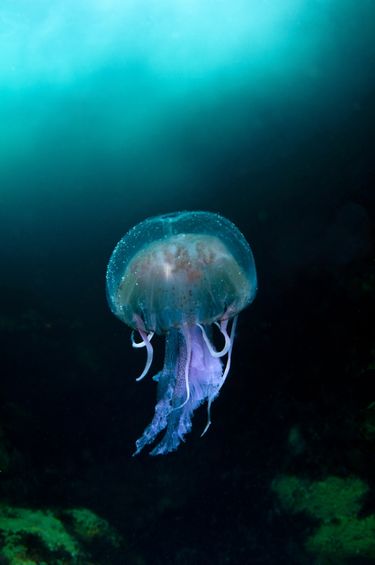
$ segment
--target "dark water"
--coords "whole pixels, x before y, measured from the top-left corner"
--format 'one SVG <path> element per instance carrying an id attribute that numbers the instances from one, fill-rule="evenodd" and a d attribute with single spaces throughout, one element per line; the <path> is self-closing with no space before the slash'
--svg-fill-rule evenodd
<path id="1" fill-rule="evenodd" d="M 56 2 L 3 2 L 0 8 L 0 201 L 1 289 L 0 297 L 1 365 L 0 406 L 1 501 L 10 507 L 61 511 L 84 506 L 105 519 L 121 536 L 120 546 L 94 540 L 84 556 L 48 550 L 31 533 L 19 563 L 172 564 L 312 564 L 371 563 L 375 557 L 374 530 L 354 521 L 375 515 L 370 489 L 354 518 L 340 513 L 331 516 L 331 524 L 344 525 L 330 536 L 337 549 L 311 549 L 307 540 L 323 523 L 318 516 L 286 508 L 271 486 L 278 476 L 293 476 L 311 485 L 328 477 L 358 478 L 370 487 L 374 477 L 374 332 L 375 96 L 375 8 L 372 0 L 253 2 L 132 2 Z M 254 303 L 240 316 L 230 375 L 212 409 L 213 425 L 203 438 L 198 437 L 205 424 L 205 410 L 196 414 L 192 433 L 176 453 L 162 457 L 131 457 L 135 442 L 152 416 L 156 390 L 151 378 L 135 384 L 143 361 L 142 352 L 131 350 L 129 330 L 110 313 L 105 298 L 105 269 L 114 245 L 131 226 L 149 216 L 185 209 L 211 210 L 227 216 L 242 230 L 253 248 L 259 276 L 259 293 Z M 160 368 L 163 351 L 162 339 L 157 339 L 155 367 Z M 0 551 L 4 563 L 17 563 L 11 558 Z M 349 549 L 342 539 L 354 539 Z"/>

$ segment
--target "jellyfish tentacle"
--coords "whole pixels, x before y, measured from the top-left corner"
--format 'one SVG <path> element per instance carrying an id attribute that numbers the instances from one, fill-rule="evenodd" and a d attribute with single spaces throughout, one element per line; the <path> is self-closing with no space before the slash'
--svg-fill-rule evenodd
<path id="1" fill-rule="evenodd" d="M 189 381 L 190 367 L 192 351 L 191 337 L 188 328 L 182 326 L 182 332 L 185 340 L 186 346 L 186 358 L 184 372 L 185 387 L 186 393 L 186 397 L 183 403 L 172 410 L 177 410 L 182 408 L 189 402 L 190 396 L 190 386 Z"/>
<path id="2" fill-rule="evenodd" d="M 201 329 L 203 338 L 212 357 L 221 357 L 228 353 L 227 360 L 220 384 L 215 395 L 208 398 L 207 405 L 207 423 L 201 434 L 201 438 L 207 432 L 211 424 L 211 406 L 214 399 L 219 392 L 225 381 L 229 372 L 231 363 L 231 356 L 235 331 L 237 320 L 237 315 L 233 320 L 230 335 L 228 333 L 228 327 L 229 319 L 221 320 L 220 325 L 217 321 L 215 324 L 219 329 L 224 337 L 225 341 L 224 348 L 219 352 L 215 351 L 206 334 L 202 325 L 197 324 Z"/>
<path id="3" fill-rule="evenodd" d="M 233 344 L 235 332 L 238 316 L 235 316 L 233 319 L 230 335 L 230 347 L 228 351 L 227 361 L 226 364 L 222 377 L 219 389 L 218 390 L 219 392 L 223 385 L 228 375 L 230 369 L 231 363 L 231 356 L 233 348 Z"/>
<path id="4" fill-rule="evenodd" d="M 146 344 L 144 340 L 140 341 L 141 342 L 136 342 L 134 336 L 134 329 L 131 333 L 131 337 L 132 347 L 135 348 L 141 348 L 146 346 Z M 149 332 L 147 336 L 149 343 L 154 335 L 154 332 Z"/>
<path id="5" fill-rule="evenodd" d="M 207 422 L 205 427 L 203 431 L 202 432 L 200 437 L 203 437 L 208 430 L 211 425 L 211 408 L 212 400 L 210 397 L 207 404 Z"/>
<path id="6" fill-rule="evenodd" d="M 224 320 L 221 320 L 220 324 L 217 322 L 214 323 L 218 327 L 224 338 L 225 342 L 224 348 L 222 350 L 222 356 L 226 354 L 229 350 L 231 346 L 231 339 L 229 335 L 227 330 L 229 321 L 228 319 Z"/>
<path id="7" fill-rule="evenodd" d="M 224 320 L 221 324 L 215 323 L 219 329 L 223 336 L 225 340 L 225 344 L 222 350 L 218 351 L 214 348 L 206 333 L 206 332 L 202 324 L 196 324 L 200 329 L 202 333 L 203 338 L 208 349 L 212 357 L 217 358 L 222 357 L 227 354 L 229 350 L 231 345 L 229 336 L 227 332 L 227 328 L 228 320 Z"/>
<path id="8" fill-rule="evenodd" d="M 145 367 L 142 373 L 135 381 L 141 381 L 147 374 L 151 366 L 153 358 L 153 347 L 152 347 L 150 334 L 148 334 L 142 329 L 138 328 L 138 331 L 142 339 L 142 344 L 137 343 L 136 347 L 140 347 L 145 346 L 147 350 L 147 357 Z"/>

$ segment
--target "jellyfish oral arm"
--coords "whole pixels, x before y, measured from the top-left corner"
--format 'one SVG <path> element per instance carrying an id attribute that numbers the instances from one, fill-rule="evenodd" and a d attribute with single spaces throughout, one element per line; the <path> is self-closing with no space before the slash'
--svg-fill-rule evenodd
<path id="1" fill-rule="evenodd" d="M 206 401 L 208 405 L 208 421 L 202 435 L 206 432 L 211 423 L 210 416 L 210 410 L 212 402 L 216 398 L 229 371 L 235 324 L 235 319 L 232 324 L 231 333 L 226 339 L 225 334 L 227 323 L 222 331 L 226 342 L 230 341 L 229 349 L 226 344 L 222 351 L 218 354 L 211 343 L 207 333 L 209 329 L 202 326 L 185 327 L 180 329 L 172 329 L 167 336 L 165 360 L 163 369 L 155 378 L 158 383 L 158 399 L 153 420 L 145 430 L 143 435 L 136 443 L 136 455 L 147 445 L 154 442 L 162 431 L 166 430 L 159 444 L 151 451 L 151 455 L 164 454 L 175 450 L 184 439 L 186 434 L 191 430 L 193 412 Z M 220 357 L 228 355 L 224 371 Z"/>

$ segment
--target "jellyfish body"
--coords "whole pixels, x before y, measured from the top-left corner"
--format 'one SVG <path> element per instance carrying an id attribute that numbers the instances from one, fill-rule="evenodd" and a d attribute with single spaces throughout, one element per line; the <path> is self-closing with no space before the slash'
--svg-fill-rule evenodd
<path id="1" fill-rule="evenodd" d="M 252 252 L 245 238 L 234 224 L 220 215 L 207 212 L 178 212 L 148 219 L 135 226 L 119 241 L 109 261 L 107 272 L 107 297 L 112 312 L 133 329 L 132 336 L 133 347 L 146 349 L 147 359 L 144 371 L 137 380 L 144 378 L 150 369 L 153 352 L 151 341 L 154 333 L 166 336 L 165 359 L 163 369 L 153 378 L 158 384 L 158 397 L 153 419 L 136 443 L 136 455 L 148 444 L 152 444 L 165 429 L 165 434 L 150 454 L 164 454 L 175 450 L 191 429 L 192 412 L 204 402 L 208 403 L 208 420 L 204 433 L 210 425 L 210 409 L 212 402 L 217 396 L 229 372 L 237 314 L 254 299 L 257 287 L 256 271 Z M 222 335 L 222 348 L 218 350 L 213 346 L 212 333 L 215 325 Z M 136 331 L 140 337 L 137 341 L 134 335 Z"/>

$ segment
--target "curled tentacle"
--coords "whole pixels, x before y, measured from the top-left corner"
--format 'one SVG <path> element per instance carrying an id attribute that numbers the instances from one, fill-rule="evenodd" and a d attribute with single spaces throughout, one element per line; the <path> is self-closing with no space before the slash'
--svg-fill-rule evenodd
<path id="1" fill-rule="evenodd" d="M 153 348 L 151 343 L 151 339 L 154 332 L 151 332 L 152 335 L 148 334 L 142 329 L 138 328 L 138 331 L 142 339 L 142 342 L 134 342 L 137 344 L 132 347 L 146 347 L 147 351 L 147 357 L 145 367 L 142 373 L 135 381 L 139 381 L 143 379 L 147 374 L 151 366 L 153 358 Z M 133 339 L 131 343 L 133 344 Z"/>
<path id="2" fill-rule="evenodd" d="M 223 320 L 219 325 L 216 321 L 215 324 L 219 329 L 225 339 L 225 343 L 223 349 L 219 351 L 215 350 L 208 337 L 204 328 L 200 323 L 196 325 L 201 329 L 203 338 L 212 357 L 217 358 L 223 357 L 229 350 L 231 345 L 230 338 L 227 331 L 228 320 Z"/>
<path id="3" fill-rule="evenodd" d="M 225 340 L 225 344 L 223 349 L 222 351 L 222 355 L 226 354 L 231 346 L 231 339 L 229 335 L 227 330 L 229 321 L 228 319 L 225 320 L 221 320 L 220 324 L 217 322 L 214 324 L 218 327 L 222 334 Z"/>
<path id="4" fill-rule="evenodd" d="M 230 335 L 230 346 L 228 352 L 227 360 L 225 368 L 222 377 L 219 389 L 220 390 L 224 383 L 226 379 L 230 369 L 231 361 L 231 353 L 232 355 L 234 336 L 236 327 L 238 316 L 235 316 L 233 319 Z"/>
<path id="5" fill-rule="evenodd" d="M 135 348 L 141 348 L 146 346 L 146 344 L 144 340 L 140 341 L 141 342 L 136 342 L 134 338 L 134 329 L 131 333 L 131 337 L 132 347 Z M 154 335 L 154 332 L 149 332 L 147 336 L 149 343 Z"/>

